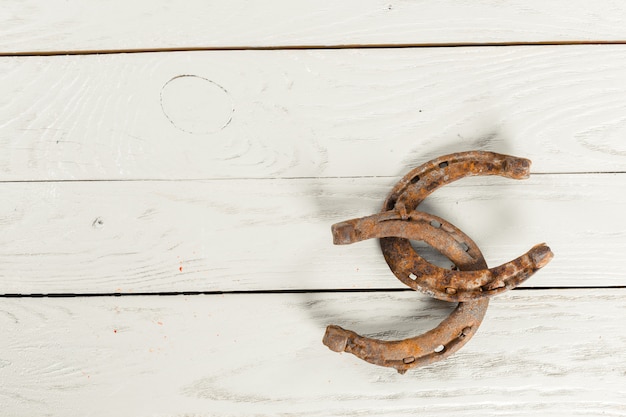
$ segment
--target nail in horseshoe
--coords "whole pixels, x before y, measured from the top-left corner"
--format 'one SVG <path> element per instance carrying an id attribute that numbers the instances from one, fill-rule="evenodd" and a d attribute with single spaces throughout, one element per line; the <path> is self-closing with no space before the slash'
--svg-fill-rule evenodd
<path id="1" fill-rule="evenodd" d="M 377 365 L 393 367 L 402 373 L 411 368 L 428 364 L 444 359 L 462 347 L 475 333 L 483 318 L 488 306 L 488 298 L 519 285 L 551 260 L 554 255 L 546 244 L 537 245 L 521 256 L 500 266 L 489 269 L 477 245 L 458 228 L 445 220 L 416 210 L 418 206 L 425 198 L 439 187 L 467 176 L 486 175 L 498 175 L 514 179 L 529 178 L 530 160 L 490 152 L 472 151 L 443 156 L 428 162 L 414 169 L 398 182 L 384 203 L 382 212 L 376 215 L 350 220 L 332 225 L 334 244 L 348 244 L 371 238 L 380 238 L 381 248 L 389 267 L 399 280 L 410 287 L 440 300 L 460 302 L 457 307 L 437 328 L 416 337 L 399 341 L 386 341 L 368 338 L 334 325 L 328 326 L 322 342 L 335 352 L 346 351 Z M 438 267 L 424 260 L 410 245 L 409 239 L 421 240 L 438 250 L 455 264 L 459 271 L 453 271 Z"/>

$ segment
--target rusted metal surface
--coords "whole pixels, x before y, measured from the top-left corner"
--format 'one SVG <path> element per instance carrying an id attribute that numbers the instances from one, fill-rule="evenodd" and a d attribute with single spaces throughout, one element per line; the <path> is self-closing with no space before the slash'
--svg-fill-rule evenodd
<path id="1" fill-rule="evenodd" d="M 380 243 L 383 254 L 394 275 L 407 286 L 442 300 L 455 301 L 469 300 L 497 294 L 517 286 L 550 261 L 554 255 L 546 244 L 537 245 L 520 257 L 508 263 L 492 269 L 465 275 L 466 281 L 453 271 L 446 272 L 426 269 L 422 271 L 415 271 L 412 264 L 417 254 L 406 237 L 401 235 L 380 238 Z M 381 216 L 396 216 L 405 221 L 418 216 L 416 209 L 425 198 L 440 187 L 465 177 L 476 176 L 496 175 L 512 179 L 525 179 L 529 177 L 531 161 L 523 158 L 482 151 L 471 151 L 442 156 L 426 163 L 412 170 L 395 185 L 383 205 Z M 446 242 L 431 242 L 435 249 L 444 253 Z M 438 277 L 435 272 L 441 272 Z"/>
<path id="2" fill-rule="evenodd" d="M 382 366 L 393 367 L 400 373 L 405 373 L 408 369 L 433 363 L 444 359 L 460 349 L 476 332 L 487 310 L 489 299 L 485 298 L 474 301 L 466 302 L 460 302 L 452 313 L 435 328 L 419 336 L 399 341 L 385 341 L 361 336 L 354 332 L 334 325 L 328 326 L 322 342 L 333 351 L 351 353 L 368 362 Z M 455 240 L 460 236 L 468 246 L 470 250 L 450 250 L 447 255 L 461 271 L 481 270 L 488 267 L 477 245 L 459 229 L 451 225 L 449 227 L 435 229 L 431 231 L 434 238 L 440 240 Z M 429 263 L 423 259 L 424 266 Z"/>
<path id="3" fill-rule="evenodd" d="M 488 306 L 488 298 L 519 285 L 551 260 L 554 255 L 546 244 L 537 245 L 521 256 L 500 266 L 489 269 L 478 247 L 468 236 L 455 226 L 441 218 L 416 210 L 420 203 L 439 187 L 467 176 L 496 175 L 514 179 L 529 178 L 530 160 L 489 152 L 473 151 L 447 155 L 428 162 L 414 169 L 398 182 L 386 200 L 381 213 L 332 225 L 334 244 L 349 244 L 371 238 L 380 238 L 381 248 L 389 267 L 397 278 L 408 286 L 438 299 L 460 302 L 452 314 L 434 329 L 420 336 L 400 341 L 385 341 L 364 337 L 335 325 L 328 326 L 323 342 L 332 350 L 349 352 L 371 363 L 392 367 L 403 373 L 410 368 L 436 362 L 452 354 L 468 341 L 480 324 Z M 425 241 L 455 263 L 456 270 L 447 270 L 427 262 L 411 246 L 409 239 Z"/>
<path id="4" fill-rule="evenodd" d="M 521 256 L 500 266 L 472 271 L 451 270 L 439 267 L 424 260 L 411 246 L 407 239 L 423 241 L 438 250 L 449 259 L 463 252 L 476 259 L 480 256 L 468 243 L 469 237 L 444 219 L 422 212 L 414 211 L 407 214 L 406 218 L 402 218 L 398 213 L 392 211 L 342 222 L 331 226 L 335 244 L 348 244 L 372 238 L 398 237 L 385 244 L 385 258 L 395 276 L 409 287 L 441 300 L 452 301 L 467 301 L 491 296 L 515 287 L 526 280 L 539 269 L 548 263 L 552 256 L 550 249 L 544 244 L 537 245 Z M 437 233 L 443 229 L 446 233 Z"/>
<path id="5" fill-rule="evenodd" d="M 391 210 L 404 214 L 414 210 L 424 199 L 438 188 L 462 178 L 470 176 L 477 176 L 496 175 L 512 179 L 527 179 L 530 174 L 531 160 L 491 152 L 477 151 L 470 151 L 446 155 L 430 161 L 412 170 L 401 179 L 392 189 L 383 206 L 383 212 Z"/>

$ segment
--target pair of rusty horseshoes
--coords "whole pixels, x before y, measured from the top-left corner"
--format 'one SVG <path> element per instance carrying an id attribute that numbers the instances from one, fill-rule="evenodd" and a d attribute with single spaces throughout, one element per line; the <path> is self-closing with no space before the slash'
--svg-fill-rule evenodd
<path id="1" fill-rule="evenodd" d="M 478 246 L 461 230 L 444 219 L 416 210 L 420 203 L 435 190 L 449 183 L 468 176 L 497 175 L 513 179 L 529 178 L 530 160 L 491 152 L 471 151 L 447 155 L 430 161 L 412 170 L 397 183 L 386 200 L 379 214 L 338 223 L 332 226 L 334 244 L 349 244 L 372 238 L 380 238 L 381 249 L 391 270 L 398 279 L 411 288 L 441 300 L 458 302 L 456 309 L 435 328 L 419 336 L 399 341 L 386 341 L 364 337 L 335 325 L 328 326 L 322 342 L 332 350 L 338 352 L 349 352 L 370 363 L 394 368 L 404 374 L 408 369 L 440 361 L 457 351 L 475 334 L 488 308 L 489 297 L 516 287 L 549 262 L 554 255 L 546 244 L 538 244 L 521 256 L 498 267 L 489 268 Z M 409 239 L 421 240 L 438 250 L 452 261 L 458 270 L 450 270 L 433 265 L 424 259 L 412 248 Z"/>

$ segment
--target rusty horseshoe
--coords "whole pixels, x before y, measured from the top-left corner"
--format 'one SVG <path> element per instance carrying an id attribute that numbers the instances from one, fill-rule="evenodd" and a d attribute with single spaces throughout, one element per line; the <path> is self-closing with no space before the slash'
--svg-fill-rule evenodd
<path id="1" fill-rule="evenodd" d="M 490 152 L 472 151 L 443 156 L 413 169 L 397 183 L 385 201 L 382 212 L 376 215 L 341 222 L 332 226 L 334 244 L 348 244 L 371 238 L 380 238 L 381 248 L 389 267 L 399 280 L 412 288 L 442 300 L 460 302 L 452 314 L 434 329 L 420 336 L 400 341 L 384 341 L 364 337 L 335 325 L 328 326 L 323 341 L 331 350 L 349 352 L 371 363 L 392 367 L 403 373 L 410 368 L 436 362 L 452 354 L 465 344 L 477 330 L 488 307 L 488 298 L 518 285 L 548 263 L 554 255 L 546 244 L 537 245 L 516 259 L 489 270 L 477 245 L 457 227 L 438 217 L 415 210 L 419 204 L 437 188 L 466 176 L 485 175 L 498 175 L 514 179 L 529 178 L 530 160 Z M 408 239 L 421 240 L 438 250 L 455 264 L 458 270 L 449 270 L 433 265 L 417 254 Z"/>
<path id="2" fill-rule="evenodd" d="M 476 332 L 487 310 L 489 299 L 485 298 L 469 302 L 460 302 L 452 313 L 435 328 L 419 336 L 399 341 L 385 341 L 361 336 L 354 332 L 335 325 L 328 326 L 322 342 L 334 352 L 348 352 L 368 362 L 382 366 L 392 367 L 402 374 L 411 368 L 425 365 L 445 359 L 463 346 Z M 462 241 L 469 247 L 467 251 L 456 245 L 441 248 L 442 253 L 446 255 L 460 270 L 467 271 L 479 270 L 487 268 L 484 258 L 477 245 L 459 229 L 442 219 L 442 227 L 430 230 L 417 228 L 411 238 L 422 239 L 428 243 L 438 240 L 445 240 L 457 242 Z M 419 256 L 418 261 L 425 267 L 430 264 Z"/>
<path id="3" fill-rule="evenodd" d="M 549 247 L 544 244 L 537 245 L 520 257 L 508 263 L 492 269 L 469 273 L 460 273 L 456 271 L 441 272 L 439 277 L 432 278 L 412 268 L 413 259 L 417 256 L 408 239 L 400 235 L 396 237 L 381 236 L 380 244 L 384 256 L 390 268 L 396 277 L 407 286 L 442 300 L 453 301 L 462 301 L 495 295 L 518 285 L 551 260 L 553 255 Z M 525 179 L 529 177 L 531 161 L 523 158 L 482 151 L 471 151 L 442 156 L 426 163 L 412 170 L 395 185 L 384 204 L 382 215 L 395 212 L 403 221 L 416 216 L 415 210 L 424 199 L 438 188 L 465 177 L 472 176 L 497 175 L 513 179 Z M 435 248 L 441 250 L 441 245 L 435 244 Z"/>

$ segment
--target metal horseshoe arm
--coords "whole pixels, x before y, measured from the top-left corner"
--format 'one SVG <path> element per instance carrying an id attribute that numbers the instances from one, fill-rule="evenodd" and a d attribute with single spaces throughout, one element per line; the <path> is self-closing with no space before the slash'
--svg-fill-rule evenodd
<path id="1" fill-rule="evenodd" d="M 395 210 L 401 212 L 412 212 L 429 195 L 440 187 L 468 176 L 488 176 L 495 175 L 512 179 L 529 179 L 531 160 L 492 152 L 476 151 L 469 151 L 447 155 L 434 159 L 412 170 L 401 179 L 394 187 L 385 202 L 383 211 Z"/>
<path id="2" fill-rule="evenodd" d="M 399 341 L 385 341 L 361 336 L 354 332 L 334 325 L 328 326 L 322 342 L 334 352 L 348 352 L 368 362 L 381 366 L 392 367 L 402 374 L 411 368 L 426 365 L 446 358 L 462 347 L 474 334 L 478 328 L 486 312 L 488 304 L 488 298 L 474 302 L 468 303 L 459 303 L 458 307 L 437 327 L 419 336 Z"/>

